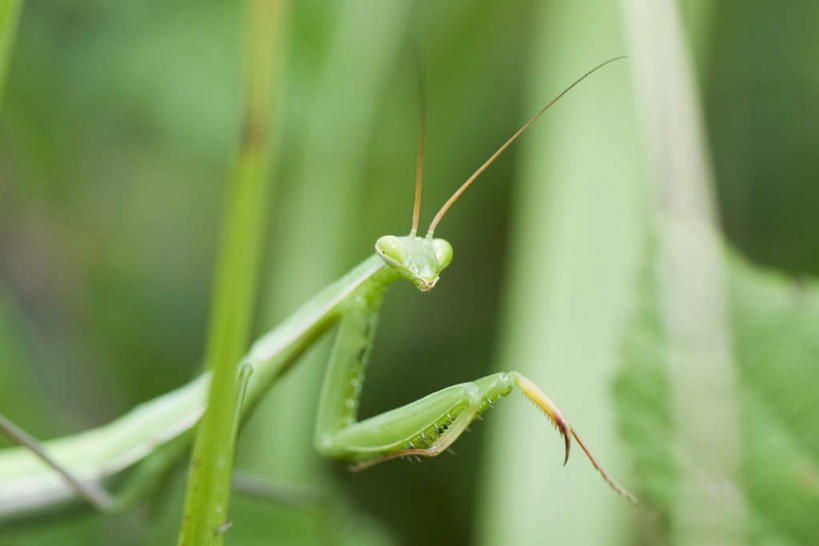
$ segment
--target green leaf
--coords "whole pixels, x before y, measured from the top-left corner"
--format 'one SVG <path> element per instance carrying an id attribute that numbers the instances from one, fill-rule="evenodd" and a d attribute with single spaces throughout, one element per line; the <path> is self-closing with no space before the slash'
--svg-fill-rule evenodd
<path id="1" fill-rule="evenodd" d="M 735 486 L 746 511 L 746 535 L 751 544 L 819 544 L 819 426 L 819 398 L 816 391 L 819 380 L 819 282 L 809 280 L 796 281 L 756 267 L 730 253 L 725 261 L 726 289 L 737 381 L 736 392 L 740 421 L 741 473 Z M 656 517 L 644 520 L 671 541 L 682 523 L 674 520 L 674 507 L 679 498 L 680 461 L 696 461 L 700 455 L 679 442 L 672 411 L 666 351 L 666 332 L 661 311 L 658 270 L 654 262 L 643 272 L 641 300 L 626 338 L 623 362 L 615 386 L 620 430 L 630 446 L 641 499 L 646 514 L 653 512 Z"/>

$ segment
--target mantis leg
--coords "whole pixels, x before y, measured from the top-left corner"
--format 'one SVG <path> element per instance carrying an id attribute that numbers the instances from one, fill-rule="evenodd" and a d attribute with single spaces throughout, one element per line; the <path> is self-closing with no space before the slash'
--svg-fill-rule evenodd
<path id="1" fill-rule="evenodd" d="M 447 387 L 409 404 L 358 422 L 356 416 L 363 375 L 377 317 L 377 310 L 365 308 L 352 310 L 343 316 L 322 391 L 315 440 L 316 448 L 325 456 L 353 462 L 356 470 L 394 458 L 413 455 L 432 457 L 444 452 L 466 429 L 469 424 L 500 398 L 508 396 L 516 386 L 534 403 L 557 428 L 565 442 L 565 463 L 568 459 L 572 437 L 576 440 L 597 470 L 616 492 L 634 503 L 634 497 L 612 480 L 593 457 L 556 404 L 536 385 L 518 372 L 500 372 L 469 382 Z"/>
<path id="2" fill-rule="evenodd" d="M 33 437 L 0 413 L 0 432 L 9 439 L 27 448 L 33 453 L 44 463 L 56 471 L 75 492 L 79 496 L 83 498 L 90 504 L 101 511 L 110 511 L 114 505 L 114 501 L 107 491 L 95 481 L 85 481 L 74 475 L 71 471 L 60 464 L 51 457 L 40 443 Z"/>

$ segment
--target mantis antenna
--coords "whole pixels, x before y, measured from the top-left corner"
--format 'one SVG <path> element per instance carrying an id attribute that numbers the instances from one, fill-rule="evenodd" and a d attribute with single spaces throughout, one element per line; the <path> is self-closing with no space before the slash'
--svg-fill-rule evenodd
<path id="1" fill-rule="evenodd" d="M 583 80 L 598 70 L 611 63 L 626 58 L 626 56 L 618 56 L 607 60 L 594 67 L 577 79 L 557 95 L 545 106 L 531 118 L 516 132 L 482 165 L 457 189 L 436 214 L 429 227 L 426 237 L 431 238 L 435 229 L 445 214 L 454 203 L 466 190 L 474 181 L 482 173 L 527 129 L 548 109 Z"/>
<path id="2" fill-rule="evenodd" d="M 425 85 L 422 67 L 420 61 L 416 55 L 416 61 L 418 82 L 418 106 L 419 128 L 419 140 L 417 158 L 416 181 L 413 214 L 410 236 L 416 236 L 419 221 L 421 197 L 421 190 L 423 163 L 423 154 L 425 130 Z"/>

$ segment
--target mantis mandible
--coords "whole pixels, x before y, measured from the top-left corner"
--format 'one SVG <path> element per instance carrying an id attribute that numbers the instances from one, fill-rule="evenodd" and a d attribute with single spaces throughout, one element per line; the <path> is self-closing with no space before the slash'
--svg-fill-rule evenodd
<path id="1" fill-rule="evenodd" d="M 545 111 L 594 71 L 624 57 L 616 57 L 601 63 L 578 78 L 525 123 L 458 188 L 435 215 L 425 236 L 417 235 L 420 214 L 424 127 L 422 113 L 418 153 L 415 198 L 409 236 L 385 235 L 375 241 L 375 253 L 311 299 L 278 326 L 252 344 L 240 367 L 244 386 L 244 400 L 238 418 L 244 417 L 264 394 L 317 338 L 335 325 L 338 329 L 322 388 L 315 432 L 315 446 L 322 455 L 352 463 L 354 468 L 363 468 L 383 461 L 406 456 L 433 457 L 443 452 L 464 432 L 469 424 L 498 400 L 518 388 L 555 425 L 565 444 L 564 465 L 567 461 L 573 437 L 598 472 L 616 492 L 633 503 L 636 499 L 606 474 L 555 403 L 529 379 L 515 371 L 495 373 L 473 381 L 450 386 L 403 406 L 359 422 L 356 413 L 383 295 L 390 285 L 403 277 L 423 292 L 430 292 L 454 256 L 450 242 L 433 236 L 436 228 L 456 199 Z M 0 414 L 0 430 L 22 446 L 0 451 L 0 519 L 18 517 L 81 498 L 105 512 L 126 508 L 143 488 L 131 486 L 127 501 L 110 496 L 101 486 L 101 481 L 141 461 L 133 480 L 155 475 L 180 453 L 190 438 L 190 432 L 204 412 L 210 376 L 206 373 L 184 386 L 139 406 L 113 423 L 75 435 L 39 444 Z"/>

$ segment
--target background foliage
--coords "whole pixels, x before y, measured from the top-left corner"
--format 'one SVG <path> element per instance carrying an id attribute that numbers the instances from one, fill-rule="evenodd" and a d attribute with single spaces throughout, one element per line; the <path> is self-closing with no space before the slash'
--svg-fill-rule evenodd
<path id="1" fill-rule="evenodd" d="M 607 68 L 569 96 L 484 176 L 437 230 L 455 246 L 454 262 L 430 297 L 399 284 L 386 298 L 362 405 L 365 416 L 388 409 L 436 389 L 499 369 L 519 369 L 534 376 L 561 405 L 599 458 L 645 501 L 636 511 L 617 499 L 579 457 L 560 468 L 560 444 L 538 414 L 516 396 L 491 412 L 454 446 L 457 453 L 417 465 L 395 461 L 358 474 L 314 456 L 310 441 L 325 342 L 275 390 L 244 429 L 237 454 L 238 466 L 278 481 L 325 491 L 331 502 L 311 507 L 274 506 L 234 495 L 229 544 L 396 544 L 683 543 L 675 475 L 680 458 L 698 459 L 679 445 L 669 399 L 656 264 L 655 201 L 638 120 L 644 114 L 628 63 Z M 238 6 L 213 1 L 114 3 L 75 0 L 24 4 L 0 110 L 0 411 L 43 439 L 105 423 L 142 401 L 181 385 L 200 370 L 223 183 L 239 133 L 241 24 Z M 606 58 L 630 51 L 622 5 L 608 2 L 335 2 L 308 0 L 291 4 L 276 127 L 275 168 L 256 332 L 270 328 L 302 301 L 370 253 L 377 235 L 408 231 L 417 129 L 413 42 L 425 60 L 428 110 L 423 218 L 427 221 L 444 198 L 538 107 L 581 72 Z M 736 368 L 741 460 L 736 485 L 746 509 L 742 538 L 762 545 L 816 542 L 819 463 L 816 405 L 810 386 L 819 381 L 819 347 L 816 340 L 817 287 L 809 277 L 819 274 L 819 158 L 819 70 L 815 57 L 819 6 L 807 0 L 778 5 L 755 0 L 681 1 L 680 6 L 703 107 L 719 212 L 731 255 L 725 284 Z M 104 518 L 84 511 L 0 529 L 2 544 L 134 544 L 174 542 L 181 511 L 184 473 L 181 464 L 151 504 L 122 517 Z"/>

